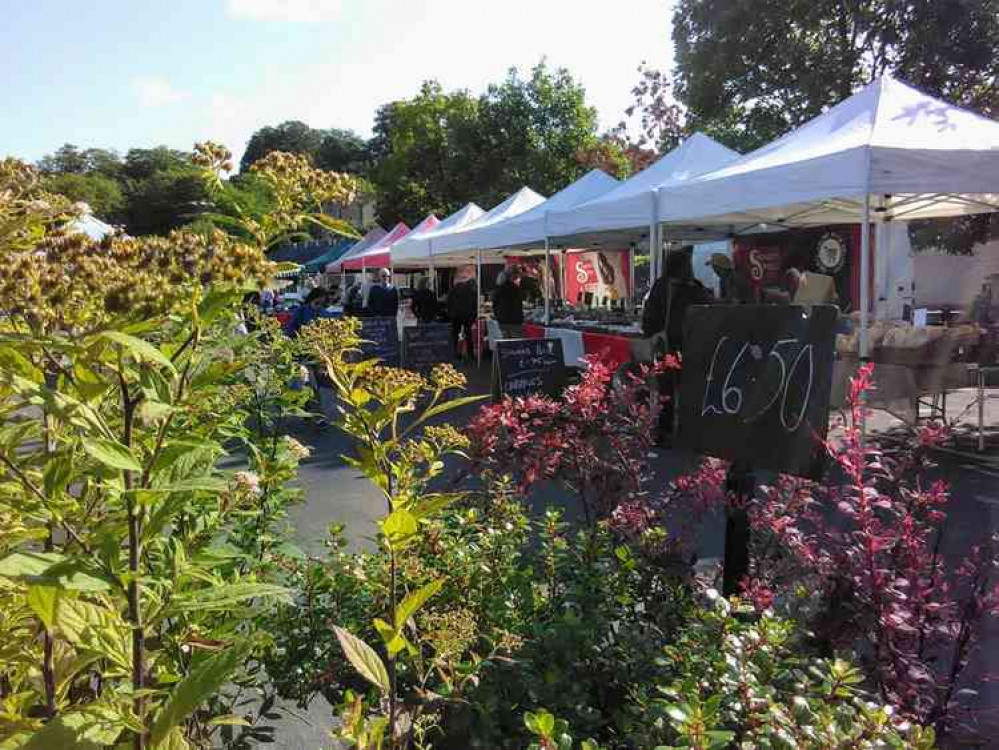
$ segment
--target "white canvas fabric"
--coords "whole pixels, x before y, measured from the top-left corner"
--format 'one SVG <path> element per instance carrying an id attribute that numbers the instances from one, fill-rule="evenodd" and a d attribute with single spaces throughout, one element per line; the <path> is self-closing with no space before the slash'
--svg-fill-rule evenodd
<path id="1" fill-rule="evenodd" d="M 601 196 L 622 183 L 598 169 L 593 169 L 585 175 L 546 200 L 523 212 L 511 217 L 469 232 L 468 242 L 482 248 L 517 248 L 521 249 L 543 247 L 545 239 L 548 235 L 548 217 L 554 212 L 565 211 Z"/>
<path id="2" fill-rule="evenodd" d="M 432 212 L 411 230 L 399 237 L 396 230 L 386 235 L 382 240 L 359 253 L 349 256 L 355 261 L 364 258 L 369 258 L 378 255 L 384 254 L 386 250 L 390 251 L 394 245 L 407 239 L 415 233 L 419 232 L 425 234 L 442 224 Z M 393 242 L 393 233 L 396 237 Z M 340 260 L 347 260 L 347 257 Z"/>
<path id="3" fill-rule="evenodd" d="M 642 171 L 610 190 L 587 202 L 564 209 L 552 211 L 548 216 L 548 230 L 561 246 L 580 247 L 612 243 L 625 244 L 647 238 L 649 226 L 654 222 L 653 203 L 655 191 L 682 184 L 699 176 L 709 173 L 735 161 L 740 155 L 701 133 L 695 133 L 676 148 Z M 678 231 L 675 236 L 680 239 Z"/>
<path id="4" fill-rule="evenodd" d="M 477 238 L 481 236 L 481 230 L 518 215 L 545 201 L 545 197 L 525 186 L 508 197 L 499 204 L 460 230 L 444 234 L 434 239 L 433 250 L 435 262 L 439 256 L 447 256 L 453 254 L 486 249 Z"/>
<path id="5" fill-rule="evenodd" d="M 102 240 L 105 236 L 113 231 L 113 227 L 99 219 L 89 212 L 70 222 L 69 231 L 85 234 L 91 239 L 97 241 Z"/>
<path id="6" fill-rule="evenodd" d="M 336 272 L 340 270 L 340 265 L 343 260 L 347 258 L 352 257 L 370 247 L 384 238 L 389 233 L 383 228 L 377 225 L 371 229 L 356 243 L 352 246 L 341 256 L 337 260 L 330 263 L 325 268 L 326 272 Z"/>
<path id="7" fill-rule="evenodd" d="M 470 202 L 460 209 L 443 220 L 435 227 L 419 234 L 415 230 L 405 237 L 391 246 L 390 250 L 393 266 L 398 267 L 424 267 L 429 264 L 433 245 L 435 239 L 454 231 L 459 231 L 484 215 L 485 211 L 475 203 Z"/>
<path id="8" fill-rule="evenodd" d="M 886 75 L 833 108 L 785 136 L 709 174 L 662 189 L 658 194 L 658 220 L 678 224 L 702 223 L 751 226 L 765 223 L 780 226 L 856 222 L 861 220 L 865 196 L 871 196 L 871 221 L 944 217 L 999 210 L 999 123 L 933 98 Z"/>

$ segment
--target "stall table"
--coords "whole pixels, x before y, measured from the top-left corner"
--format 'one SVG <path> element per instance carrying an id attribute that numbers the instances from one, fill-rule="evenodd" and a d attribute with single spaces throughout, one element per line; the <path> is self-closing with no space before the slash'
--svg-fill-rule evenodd
<path id="1" fill-rule="evenodd" d="M 560 326 L 556 324 L 546 326 L 534 323 L 528 323 L 523 326 L 525 336 L 532 338 L 560 338 L 563 343 L 566 366 L 582 367 L 582 356 L 600 356 L 612 364 L 616 368 L 628 362 L 651 362 L 656 351 L 657 338 L 646 338 L 636 332 L 601 330 L 595 327 L 581 326 Z"/>

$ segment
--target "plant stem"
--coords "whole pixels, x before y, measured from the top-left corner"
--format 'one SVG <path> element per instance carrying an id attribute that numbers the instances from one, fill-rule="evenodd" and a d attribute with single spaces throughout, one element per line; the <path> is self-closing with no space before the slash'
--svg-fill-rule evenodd
<path id="1" fill-rule="evenodd" d="M 397 700 L 396 690 L 397 682 L 397 670 L 396 659 L 392 654 L 388 654 L 388 666 L 390 690 L 389 695 L 389 743 L 390 750 L 394 750 L 397 746 L 396 726 Z M 389 550 L 390 554 L 389 610 L 389 622 L 394 624 L 395 620 L 397 601 L 397 563 L 395 546 L 391 546 Z M 391 499 L 393 490 L 391 471 L 386 471 L 387 482 L 386 487 L 389 499 Z"/>
<path id="2" fill-rule="evenodd" d="M 127 591 L 128 617 L 132 627 L 132 685 L 137 694 L 145 685 L 145 638 L 141 608 L 141 594 L 138 580 L 140 571 L 141 547 L 141 532 L 139 512 L 133 493 L 133 472 L 126 470 L 122 472 L 127 501 L 128 523 L 128 563 L 130 576 Z M 123 444 L 130 448 L 132 444 L 133 421 L 136 402 L 131 399 L 119 359 L 119 378 L 123 415 Z M 133 750 L 146 750 L 146 703 L 144 695 L 136 695 L 133 699 L 133 708 L 142 730 L 134 735 Z"/>
<path id="3" fill-rule="evenodd" d="M 54 670 L 54 642 L 49 628 L 43 627 L 43 659 L 42 670 L 45 693 L 45 712 L 48 717 L 54 717 L 57 711 L 55 694 L 56 690 Z M 43 416 L 44 449 L 47 463 L 49 455 L 55 451 L 55 442 L 52 432 L 52 418 L 46 409 Z M 54 392 L 58 385 L 58 373 L 48 368 L 45 373 L 45 386 Z M 50 520 L 47 524 L 47 535 L 44 546 L 45 552 L 53 551 L 53 524 Z M 44 500 L 44 494 L 38 493 Z"/>
<path id="4" fill-rule="evenodd" d="M 396 748 L 396 723 L 397 701 L 396 695 L 397 673 L 395 657 L 389 654 L 388 661 L 389 683 L 390 687 L 389 700 L 389 726 L 390 748 Z M 396 559 L 396 553 L 393 548 L 390 552 L 390 585 L 389 589 L 390 601 L 390 622 L 394 622 L 396 607 L 397 570 Z"/>

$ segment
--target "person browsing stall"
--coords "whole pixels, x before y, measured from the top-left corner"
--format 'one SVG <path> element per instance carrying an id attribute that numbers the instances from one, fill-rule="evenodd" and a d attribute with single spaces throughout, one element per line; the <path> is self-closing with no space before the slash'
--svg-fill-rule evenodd
<path id="1" fill-rule="evenodd" d="M 328 295 L 325 289 L 318 287 L 310 290 L 303 303 L 295 309 L 285 328 L 285 333 L 293 338 L 297 337 L 300 329 L 319 316 L 320 312 L 327 306 Z"/>
<path id="2" fill-rule="evenodd" d="M 374 317 L 395 317 L 398 311 L 399 303 L 399 291 L 392 283 L 390 269 L 384 268 L 379 271 L 378 280 L 372 287 L 369 293 L 367 308 L 368 314 Z"/>
<path id="3" fill-rule="evenodd" d="M 666 260 L 664 275 L 655 281 L 644 306 L 642 320 L 643 335 L 650 338 L 664 333 L 666 352 L 677 355 L 682 351 L 685 316 L 689 307 L 710 302 L 712 294 L 694 277 L 692 262 L 692 247 L 668 253 Z M 676 394 L 678 390 L 678 373 L 672 369 L 663 373 L 659 379 L 660 395 L 665 399 L 660 413 L 656 438 L 658 444 L 667 444 L 672 436 Z"/>
<path id="4" fill-rule="evenodd" d="M 499 324 L 506 338 L 517 338 L 523 334 L 517 329 L 524 324 L 524 294 L 520 285 L 522 276 L 520 268 L 514 265 L 505 272 L 503 279 L 493 294 L 493 303 L 492 308 L 493 316 Z"/>
<path id="5" fill-rule="evenodd" d="M 470 356 L 473 337 L 473 324 L 476 320 L 478 315 L 478 293 L 475 278 L 469 278 L 454 284 L 447 296 L 447 313 L 452 326 L 451 333 L 452 344 L 456 357 L 460 359 L 463 355 L 459 348 L 459 342 L 463 334 L 466 342 L 467 351 Z"/>
<path id="6" fill-rule="evenodd" d="M 421 324 L 427 324 L 432 323 L 437 319 L 438 305 L 436 296 L 430 288 L 429 279 L 424 277 L 419 280 L 417 288 L 412 298 L 411 308 L 417 320 Z"/>

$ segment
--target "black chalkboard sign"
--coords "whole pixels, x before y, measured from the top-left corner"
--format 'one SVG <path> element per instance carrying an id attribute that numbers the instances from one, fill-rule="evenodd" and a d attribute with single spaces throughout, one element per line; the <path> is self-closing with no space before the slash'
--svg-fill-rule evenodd
<path id="1" fill-rule="evenodd" d="M 827 432 L 837 310 L 831 306 L 800 307 L 792 306 L 719 305 L 691 307 L 686 313 L 679 407 L 681 445 L 702 453 L 735 461 L 747 466 L 820 479 L 825 463 L 825 452 L 821 444 Z"/>
<path id="2" fill-rule="evenodd" d="M 447 324 L 422 324 L 415 326 L 408 326 L 403 329 L 403 360 L 405 367 L 416 370 L 428 370 L 438 363 L 451 361 L 453 353 L 451 341 L 451 326 Z"/>
<path id="3" fill-rule="evenodd" d="M 396 317 L 366 317 L 360 318 L 361 322 L 360 338 L 366 341 L 361 347 L 364 358 L 379 358 L 385 365 L 395 366 L 399 364 L 399 344 L 397 322 Z"/>
<path id="4" fill-rule="evenodd" d="M 503 396 L 522 397 L 537 394 L 557 397 L 566 384 L 566 376 L 561 339 L 531 338 L 520 339 L 502 339 L 496 341 L 493 356 L 493 397 L 498 400 Z"/>

